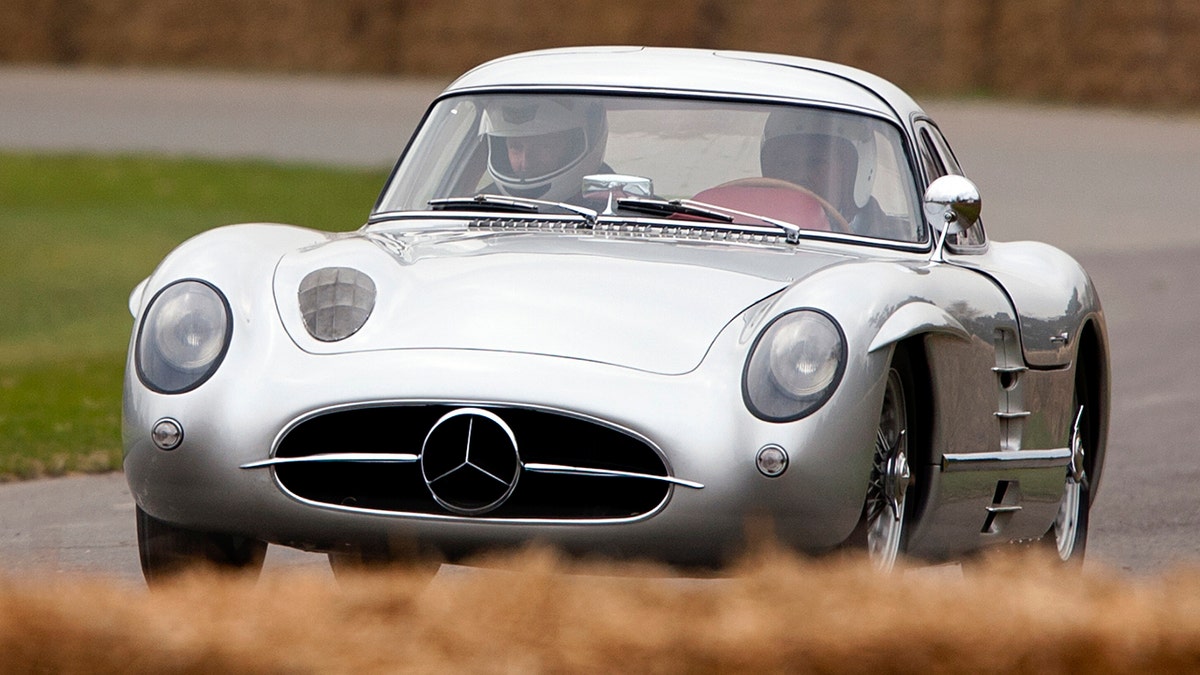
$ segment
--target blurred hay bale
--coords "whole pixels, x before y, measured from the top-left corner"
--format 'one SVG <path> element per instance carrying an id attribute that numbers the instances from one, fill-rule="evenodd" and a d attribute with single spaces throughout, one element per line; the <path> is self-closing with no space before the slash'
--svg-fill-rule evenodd
<path id="1" fill-rule="evenodd" d="M 150 593 L 99 579 L 32 578 L 0 580 L 0 660 L 10 672 L 168 673 L 175 672 L 627 672 L 1016 673 L 1190 673 L 1200 667 L 1200 571 L 1183 569 L 1151 579 L 1130 579 L 1099 571 L 1083 575 L 1027 553 L 986 558 L 959 575 L 907 573 L 880 576 L 861 558 L 809 560 L 764 546 L 719 580 L 682 579 L 666 568 L 570 561 L 542 548 L 483 559 L 490 569 L 438 576 L 431 584 L 425 571 L 404 568 L 352 577 L 336 584 L 326 576 L 281 572 L 258 581 L 198 573 Z"/>
<path id="2" fill-rule="evenodd" d="M 524 50 L 563 45 L 642 44 L 770 51 L 832 59 L 875 72 L 921 94 L 987 93 L 1039 99 L 1159 107 L 1200 107 L 1200 4 L 1159 0 L 864 0 L 850 4 L 842 0 L 678 0 L 669 4 L 619 0 L 360 0 L 210 0 L 202 4 L 183 0 L 8 0 L 0 5 L 0 61 L 380 74 L 454 75 L 492 57 Z"/>

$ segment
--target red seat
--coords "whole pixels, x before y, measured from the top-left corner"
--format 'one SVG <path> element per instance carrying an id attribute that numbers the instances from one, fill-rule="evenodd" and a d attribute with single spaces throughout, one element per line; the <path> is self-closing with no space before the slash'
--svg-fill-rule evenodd
<path id="1" fill-rule="evenodd" d="M 784 187 L 718 186 L 701 191 L 692 198 L 696 201 L 785 221 L 803 229 L 828 231 L 832 230 L 828 217 L 819 201 L 812 196 L 801 191 Z M 764 221 L 751 218 L 739 218 L 738 222 L 754 224 L 768 224 Z"/>

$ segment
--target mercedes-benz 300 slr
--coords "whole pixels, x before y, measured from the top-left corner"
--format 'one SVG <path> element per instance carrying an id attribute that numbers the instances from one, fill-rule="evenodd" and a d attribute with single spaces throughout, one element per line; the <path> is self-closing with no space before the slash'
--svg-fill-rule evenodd
<path id="1" fill-rule="evenodd" d="M 748 523 L 768 522 L 781 543 L 809 553 L 861 547 L 881 569 L 902 555 L 945 560 L 996 544 L 1039 541 L 1067 562 L 1081 559 L 1104 458 L 1110 394 L 1105 320 L 1095 288 L 1080 264 L 1043 243 L 990 241 L 980 218 L 981 200 L 934 121 L 896 86 L 859 70 L 814 60 L 764 54 L 622 47 L 551 50 L 498 59 L 462 75 L 433 102 L 360 229 L 333 234 L 273 223 L 214 228 L 180 245 L 129 298 L 134 321 L 124 394 L 125 469 L 136 503 L 141 565 L 151 581 L 193 562 L 255 568 L 269 543 L 328 553 L 335 566 L 434 554 L 453 561 L 478 550 L 539 541 L 569 551 L 697 565 L 719 564 L 740 551 Z"/>

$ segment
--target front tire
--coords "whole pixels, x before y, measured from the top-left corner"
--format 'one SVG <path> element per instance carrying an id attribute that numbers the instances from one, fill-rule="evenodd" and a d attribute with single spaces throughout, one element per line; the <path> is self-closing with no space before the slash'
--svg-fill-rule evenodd
<path id="1" fill-rule="evenodd" d="M 906 353 L 898 349 L 887 372 L 884 396 L 878 422 L 867 494 L 860 521 L 849 543 L 865 548 L 872 565 L 878 572 L 890 572 L 906 546 L 913 481 L 909 461 L 910 434 L 914 426 L 914 385 L 911 364 Z"/>
<path id="2" fill-rule="evenodd" d="M 191 569 L 207 567 L 225 571 L 237 571 L 256 575 L 261 571 L 268 543 L 230 534 L 197 532 L 178 527 L 152 517 L 138 506 L 136 510 L 137 540 L 142 571 L 148 585 L 154 586 Z"/>

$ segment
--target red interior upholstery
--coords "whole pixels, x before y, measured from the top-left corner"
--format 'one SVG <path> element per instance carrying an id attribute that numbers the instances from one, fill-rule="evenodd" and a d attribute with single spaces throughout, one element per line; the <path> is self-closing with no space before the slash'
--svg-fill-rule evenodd
<path id="1" fill-rule="evenodd" d="M 779 187 L 719 186 L 701 191 L 692 198 L 697 201 L 781 220 L 794 224 L 803 229 L 828 231 L 832 229 L 824 209 L 815 198 L 801 191 Z M 747 218 L 739 218 L 738 222 L 766 224 L 762 221 Z"/>

